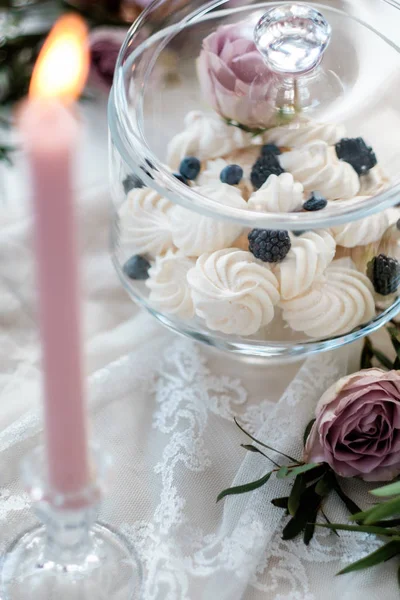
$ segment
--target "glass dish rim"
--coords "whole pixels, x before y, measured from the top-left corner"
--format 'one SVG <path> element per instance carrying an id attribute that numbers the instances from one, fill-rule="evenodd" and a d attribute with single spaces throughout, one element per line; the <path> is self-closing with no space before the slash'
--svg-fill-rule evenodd
<path id="1" fill-rule="evenodd" d="M 328 228 L 364 218 L 382 211 L 397 204 L 400 193 L 400 182 L 381 193 L 361 202 L 356 206 L 350 202 L 343 201 L 340 209 L 333 214 L 331 211 L 283 213 L 264 213 L 246 210 L 217 203 L 177 180 L 168 168 L 150 149 L 142 131 L 140 137 L 132 128 L 128 112 L 123 80 L 123 61 L 129 45 L 157 4 L 161 4 L 163 0 L 155 1 L 144 10 L 129 30 L 119 53 L 115 71 L 114 82 L 110 93 L 108 105 L 108 123 L 112 142 L 132 173 L 141 178 L 147 187 L 152 188 L 172 202 L 203 215 L 213 218 L 229 220 L 250 228 L 258 228 L 285 229 L 293 231 Z M 130 54 L 131 61 L 139 56 L 143 49 L 149 46 L 149 41 L 165 38 L 168 32 L 176 33 L 197 22 L 217 17 L 224 13 L 229 14 L 265 7 L 265 2 L 214 12 L 210 11 L 225 4 L 229 0 L 212 0 L 192 12 L 179 22 L 153 34 Z M 364 26 L 380 38 L 400 55 L 400 47 L 364 21 L 337 8 L 329 7 L 318 2 L 313 4 L 315 7 L 335 12 Z M 267 5 L 290 4 L 292 0 L 274 0 Z"/>

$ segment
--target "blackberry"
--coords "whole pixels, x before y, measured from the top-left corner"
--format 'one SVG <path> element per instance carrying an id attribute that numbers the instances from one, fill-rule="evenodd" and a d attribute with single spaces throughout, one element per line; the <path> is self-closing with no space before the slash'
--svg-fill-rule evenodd
<path id="1" fill-rule="evenodd" d="M 396 292 L 400 282 L 400 263 L 395 259 L 382 254 L 380 254 L 372 259 L 368 264 L 367 269 L 367 274 L 373 285 L 376 293 L 385 296 L 392 294 Z"/>
<path id="2" fill-rule="evenodd" d="M 125 194 L 127 194 L 133 189 L 137 189 L 142 188 L 144 187 L 144 183 L 138 176 L 133 174 L 129 174 L 123 181 L 122 183 L 124 190 Z"/>
<path id="3" fill-rule="evenodd" d="M 192 180 L 196 179 L 199 173 L 201 168 L 201 164 L 199 159 L 190 155 L 189 157 L 186 157 L 181 161 L 179 169 L 180 174 L 187 179 Z"/>
<path id="4" fill-rule="evenodd" d="M 249 246 L 250 252 L 257 258 L 265 262 L 273 263 L 281 261 L 286 257 L 291 247 L 291 242 L 288 232 L 284 230 L 270 230 L 254 229 L 248 234 Z"/>
<path id="5" fill-rule="evenodd" d="M 303 205 L 303 209 L 307 211 L 318 211 L 324 209 L 327 205 L 328 203 L 326 199 L 322 195 L 317 192 L 313 192 L 310 197 Z"/>
<path id="6" fill-rule="evenodd" d="M 281 153 L 281 149 L 280 151 L 279 147 L 274 144 L 267 144 L 263 146 L 261 151 L 261 155 L 273 154 L 274 155 L 280 155 Z"/>
<path id="7" fill-rule="evenodd" d="M 231 185 L 238 185 L 241 180 L 243 176 L 243 169 L 239 165 L 233 164 L 227 166 L 222 170 L 220 174 L 220 178 L 221 182 Z"/>
<path id="8" fill-rule="evenodd" d="M 189 185 L 188 181 L 182 174 L 178 173 L 173 173 L 173 176 L 179 180 L 180 182 L 186 184 L 184 185 Z"/>
<path id="9" fill-rule="evenodd" d="M 338 158 L 350 164 L 359 175 L 366 175 L 371 169 L 377 165 L 377 158 L 372 148 L 368 146 L 363 139 L 364 138 L 359 137 L 357 138 L 344 138 L 337 143 L 335 147 Z"/>
<path id="10" fill-rule="evenodd" d="M 255 163 L 252 168 L 250 179 L 254 188 L 257 189 L 261 188 L 271 174 L 280 175 L 285 172 L 284 171 L 275 155 L 271 153 L 269 153 L 260 156 Z"/>
<path id="11" fill-rule="evenodd" d="M 148 272 L 151 266 L 149 262 L 143 257 L 139 255 L 134 255 L 124 264 L 123 269 L 124 273 L 131 279 L 138 280 L 145 280 L 149 278 Z"/>

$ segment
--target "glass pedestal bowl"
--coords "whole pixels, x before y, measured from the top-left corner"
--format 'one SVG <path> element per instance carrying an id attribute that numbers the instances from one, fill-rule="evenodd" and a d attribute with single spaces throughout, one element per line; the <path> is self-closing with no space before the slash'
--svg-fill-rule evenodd
<path id="1" fill-rule="evenodd" d="M 400 111 L 397 101 L 400 67 L 399 49 L 374 27 L 374 17 L 383 7 L 399 20 L 399 10 L 384 0 L 373 0 L 365 13 L 358 0 L 296 3 L 290 2 L 154 2 L 133 25 L 120 53 L 109 103 L 110 151 L 112 201 L 112 259 L 124 286 L 131 297 L 169 328 L 223 350 L 255 357 L 299 358 L 349 343 L 379 328 L 400 310 L 400 234 L 397 224 L 400 217 L 400 156 L 397 132 L 400 128 Z"/>

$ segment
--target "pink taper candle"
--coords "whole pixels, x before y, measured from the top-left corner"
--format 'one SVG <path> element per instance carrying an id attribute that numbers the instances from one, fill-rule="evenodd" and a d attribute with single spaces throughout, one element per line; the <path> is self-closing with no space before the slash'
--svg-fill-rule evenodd
<path id="1" fill-rule="evenodd" d="M 79 131 L 78 123 L 71 111 L 65 104 L 70 89 L 56 76 L 56 92 L 62 90 L 58 98 L 54 98 L 51 73 L 46 72 L 47 65 L 51 65 L 58 53 L 58 63 L 62 55 L 58 50 L 61 39 L 62 52 L 68 51 L 68 46 L 71 23 L 76 30 L 75 17 L 67 17 L 67 31 L 65 21 L 56 26 L 43 50 L 45 63 L 39 64 L 39 73 L 33 77 L 31 88 L 36 91 L 21 109 L 19 117 L 20 129 L 30 168 L 35 230 L 35 245 L 39 294 L 41 340 L 43 349 L 45 442 L 49 482 L 53 491 L 63 494 L 74 494 L 89 484 L 90 477 L 88 459 L 87 424 L 81 341 L 78 263 L 76 237 L 75 204 L 73 178 L 73 159 L 76 149 Z M 63 64 L 58 64 L 58 72 L 63 71 Z"/>

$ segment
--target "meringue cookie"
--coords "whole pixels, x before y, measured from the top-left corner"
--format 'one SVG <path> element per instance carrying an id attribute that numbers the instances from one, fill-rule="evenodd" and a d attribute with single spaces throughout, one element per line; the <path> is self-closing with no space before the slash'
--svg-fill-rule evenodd
<path id="1" fill-rule="evenodd" d="M 182 159 L 187 156 L 195 156 L 200 160 L 215 158 L 220 157 L 233 151 L 239 148 L 243 148 L 251 144 L 251 134 L 245 132 L 238 127 L 227 125 L 225 121 L 215 114 L 206 114 L 200 111 L 190 111 L 184 119 L 185 129 L 171 140 L 168 146 L 168 163 L 173 169 L 177 169 Z"/>
<path id="2" fill-rule="evenodd" d="M 120 209 L 119 213 L 122 243 L 128 243 L 133 253 L 140 254 L 149 254 L 153 256 L 164 253 L 168 249 L 173 247 L 170 216 L 173 205 L 166 199 L 153 190 L 148 188 L 132 189 L 128 194 L 127 199 Z"/>
<path id="3" fill-rule="evenodd" d="M 360 176 L 360 189 L 359 194 L 362 196 L 371 196 L 376 195 L 384 191 L 388 187 L 389 183 L 389 178 L 385 175 L 379 164 L 372 169 L 365 175 Z"/>
<path id="4" fill-rule="evenodd" d="M 173 240 L 175 245 L 187 256 L 197 257 L 206 252 L 212 252 L 229 246 L 240 234 L 243 228 L 238 224 L 208 217 L 179 206 L 174 206 L 170 213 Z M 247 210 L 247 204 L 241 195 L 240 190 L 235 187 L 215 181 L 213 185 L 194 188 L 199 192 L 218 203 L 241 209 Z"/>
<path id="5" fill-rule="evenodd" d="M 340 261 L 334 261 L 322 277 L 318 280 L 303 294 L 292 299 L 281 302 L 283 317 L 294 331 L 304 332 L 308 336 L 315 338 L 325 338 L 348 333 L 358 326 L 370 321 L 375 315 L 375 305 L 372 285 L 368 278 L 354 269 L 342 266 Z"/>
<path id="6" fill-rule="evenodd" d="M 243 169 L 244 173 L 246 177 L 250 177 L 251 170 L 254 164 L 261 154 L 262 146 L 260 145 L 252 145 L 247 147 L 236 150 L 223 157 L 227 164 L 236 164 L 240 165 Z"/>
<path id="7" fill-rule="evenodd" d="M 296 180 L 302 183 L 306 192 L 319 192 L 328 200 L 332 200 L 352 198 L 359 192 L 360 186 L 359 177 L 351 165 L 338 159 L 335 149 L 324 142 L 317 141 L 307 145 L 302 148 L 287 152 L 279 156 L 280 163 L 284 170 L 290 172 Z"/>
<path id="8" fill-rule="evenodd" d="M 192 296 L 196 314 L 204 319 L 208 327 L 212 330 L 220 331 L 227 334 L 234 334 L 246 336 L 254 334 L 262 327 L 271 322 L 274 316 L 274 307 L 279 301 L 278 283 L 276 277 L 268 267 L 258 263 L 251 253 L 236 249 L 225 249 L 209 254 L 204 254 L 198 259 L 194 268 L 189 271 L 187 278 L 192 291 Z"/>
<path id="9" fill-rule="evenodd" d="M 361 246 L 357 246 L 352 248 L 346 248 L 342 246 L 337 246 L 335 257 L 335 259 L 350 260 L 352 265 L 354 265 L 359 272 L 366 274 L 368 263 L 381 252 L 379 251 L 380 245 L 380 240 L 376 241 L 376 242 Z"/>
<path id="10" fill-rule="evenodd" d="M 306 119 L 302 119 L 283 126 L 278 126 L 267 131 L 263 136 L 264 143 L 273 143 L 280 147 L 297 148 L 314 141 L 323 141 L 330 145 L 333 145 L 346 136 L 346 130 L 344 126 L 335 124 L 325 123 L 319 123 L 315 121 Z"/>
<path id="11" fill-rule="evenodd" d="M 220 177 L 221 171 L 227 166 L 231 164 L 237 164 L 241 166 L 243 170 L 243 177 L 237 186 L 240 190 L 244 198 L 247 199 L 253 191 L 253 187 L 249 178 L 251 167 L 247 174 L 245 170 L 240 162 L 228 162 L 224 157 L 212 160 L 206 161 L 203 169 L 198 177 L 196 182 L 199 186 L 208 185 L 212 185 L 221 182 Z"/>
<path id="12" fill-rule="evenodd" d="M 149 303 L 159 311 L 178 316 L 186 319 L 194 317 L 194 309 L 190 291 L 187 280 L 187 274 L 190 269 L 194 267 L 195 261 L 181 255 L 168 251 L 164 257 L 157 257 L 155 265 L 150 268 L 149 273 L 149 278 L 146 282 L 146 286 L 150 289 L 149 299 Z"/>
<path id="13" fill-rule="evenodd" d="M 216 158 L 218 159 L 210 160 L 206 161 L 204 167 L 197 178 L 196 182 L 198 186 L 212 185 L 220 181 L 220 174 L 223 169 L 228 165 L 228 162 L 222 158 Z"/>
<path id="14" fill-rule="evenodd" d="M 301 207 L 303 200 L 304 189 L 302 184 L 294 181 L 293 176 L 289 173 L 284 173 L 279 176 L 271 174 L 261 188 L 252 194 L 249 199 L 248 204 L 249 209 L 260 212 L 285 213 L 291 212 Z"/>
<path id="15" fill-rule="evenodd" d="M 322 230 L 314 232 L 310 231 L 298 237 L 293 237 L 291 248 L 285 259 L 281 262 L 277 264 L 273 270 L 278 279 L 280 286 L 280 291 L 282 299 L 287 300 L 291 299 L 305 292 L 313 283 L 315 279 L 322 275 L 335 256 L 336 243 L 328 231 Z"/>
<path id="16" fill-rule="evenodd" d="M 359 220 L 342 224 L 331 228 L 330 230 L 337 244 L 349 248 L 353 248 L 357 246 L 363 246 L 379 241 L 390 224 L 389 214 L 388 211 L 383 211 L 377 214 L 374 214 Z M 367 199 L 367 197 L 358 197 L 357 200 L 360 201 Z"/>

